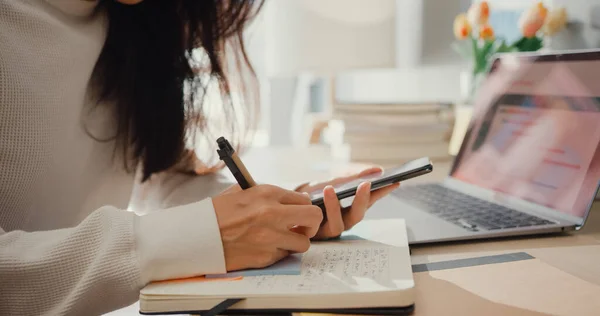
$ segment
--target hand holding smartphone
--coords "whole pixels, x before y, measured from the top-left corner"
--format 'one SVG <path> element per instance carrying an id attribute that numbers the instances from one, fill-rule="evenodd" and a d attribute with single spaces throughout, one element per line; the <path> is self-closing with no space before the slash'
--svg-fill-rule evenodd
<path id="1" fill-rule="evenodd" d="M 358 186 L 364 182 L 371 182 L 371 192 L 393 184 L 423 175 L 429 173 L 433 170 L 433 165 L 428 157 L 424 157 L 410 161 L 398 167 L 385 170 L 383 172 L 366 176 L 334 187 L 334 189 L 339 200 L 353 196 L 356 194 Z M 314 205 L 320 206 L 323 211 L 324 218 L 323 222 L 326 222 L 326 215 L 323 197 L 323 191 L 319 190 L 310 194 L 313 206 Z"/>

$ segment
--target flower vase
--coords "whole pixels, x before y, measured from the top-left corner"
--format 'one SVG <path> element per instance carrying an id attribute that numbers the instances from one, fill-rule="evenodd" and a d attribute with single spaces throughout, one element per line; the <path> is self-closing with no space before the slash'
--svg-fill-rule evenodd
<path id="1" fill-rule="evenodd" d="M 461 86 L 461 96 L 464 104 L 472 105 L 475 97 L 479 88 L 485 79 L 486 73 L 485 71 L 475 71 L 473 66 L 471 69 L 461 72 L 460 84 Z"/>
<path id="2" fill-rule="evenodd" d="M 477 94 L 478 90 L 485 79 L 486 75 L 486 71 L 480 71 L 476 72 L 472 72 L 472 78 L 470 90 L 470 103 L 472 104 Z"/>

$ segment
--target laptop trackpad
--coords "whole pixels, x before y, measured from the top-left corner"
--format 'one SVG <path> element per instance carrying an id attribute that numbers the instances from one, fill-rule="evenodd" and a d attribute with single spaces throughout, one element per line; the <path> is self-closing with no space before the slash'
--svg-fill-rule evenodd
<path id="1" fill-rule="evenodd" d="M 470 234 L 470 232 L 460 227 L 445 221 L 426 212 L 418 209 L 393 196 L 387 196 L 376 203 L 367 213 L 365 217 L 370 219 L 393 218 L 402 218 L 406 221 L 408 237 L 409 241 L 422 241 L 446 239 Z"/>

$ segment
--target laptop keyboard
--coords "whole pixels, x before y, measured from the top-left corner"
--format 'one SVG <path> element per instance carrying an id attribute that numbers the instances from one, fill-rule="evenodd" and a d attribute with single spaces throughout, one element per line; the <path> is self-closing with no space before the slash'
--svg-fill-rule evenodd
<path id="1" fill-rule="evenodd" d="M 394 195 L 402 199 L 406 202 L 442 219 L 459 226 L 472 231 L 506 229 L 554 224 L 553 222 L 480 199 L 447 188 L 438 184 L 425 184 L 427 185 L 408 186 L 402 189 L 394 191 Z"/>

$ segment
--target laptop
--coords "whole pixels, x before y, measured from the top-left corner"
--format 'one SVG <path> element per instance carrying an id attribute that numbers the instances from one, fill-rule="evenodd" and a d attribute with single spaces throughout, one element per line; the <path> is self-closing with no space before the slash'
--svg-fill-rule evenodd
<path id="1" fill-rule="evenodd" d="M 374 217 L 403 217 L 406 221 L 410 244 L 414 244 L 562 232 L 576 230 L 583 226 L 598 191 L 600 176 L 600 51 L 588 50 L 556 53 L 521 53 L 496 56 L 473 104 L 473 114 L 464 139 L 448 176 L 440 183 L 406 184 L 375 205 Z"/>

